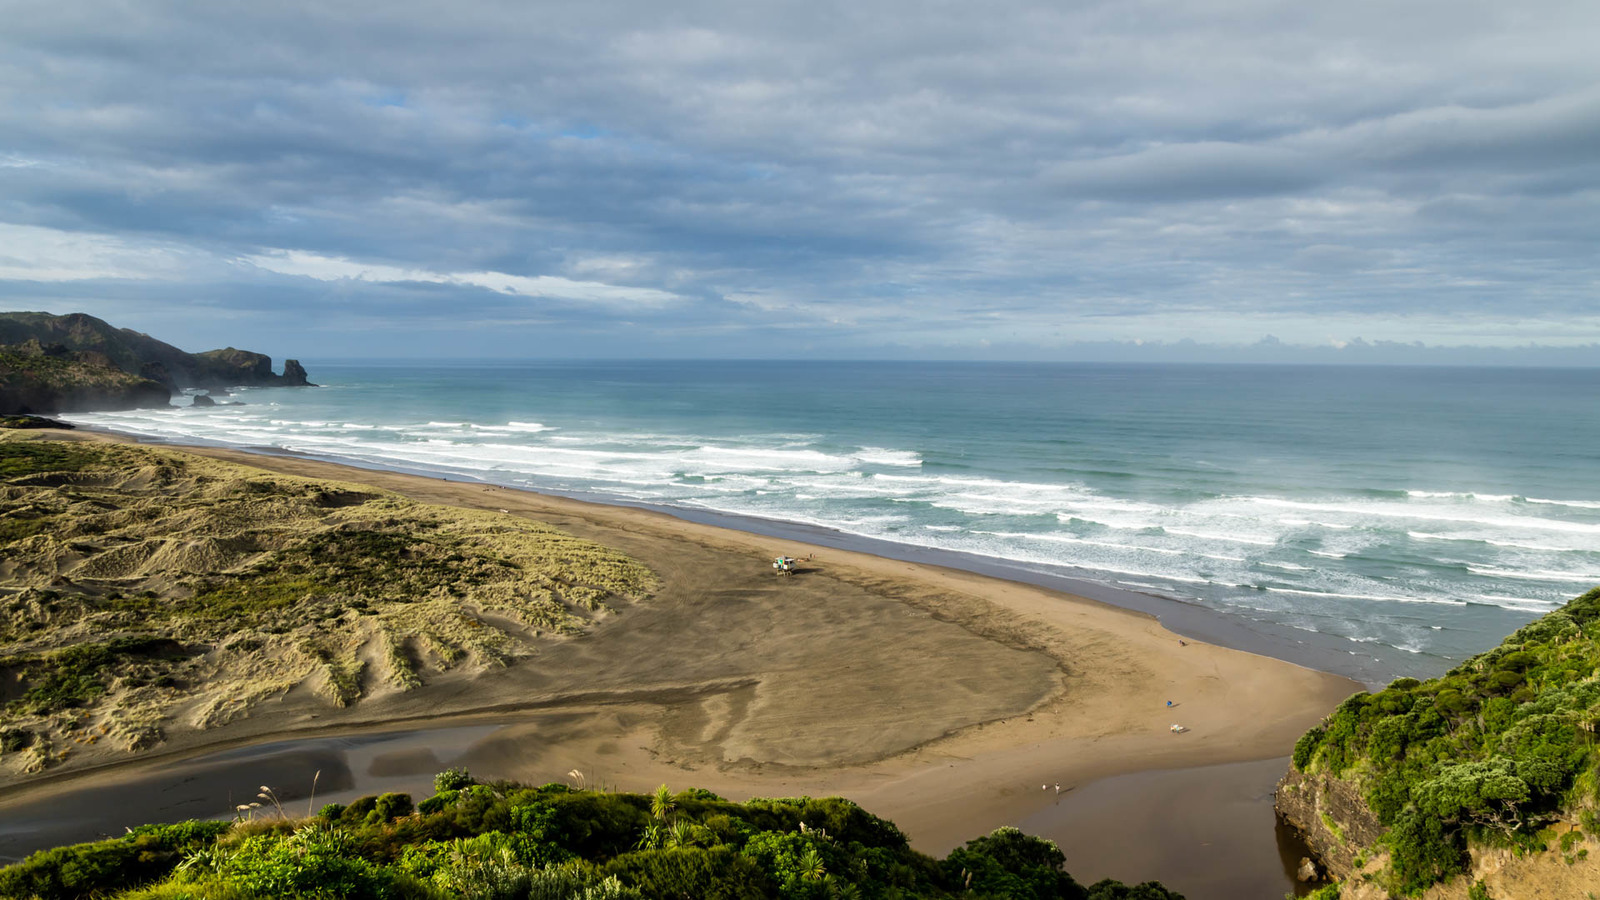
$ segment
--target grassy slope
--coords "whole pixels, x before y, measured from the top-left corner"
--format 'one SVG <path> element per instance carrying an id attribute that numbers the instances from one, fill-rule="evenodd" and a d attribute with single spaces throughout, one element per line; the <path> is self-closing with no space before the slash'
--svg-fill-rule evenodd
<path id="1" fill-rule="evenodd" d="M 176 716 L 201 728 L 225 723 L 259 700 L 308 681 L 336 706 L 353 703 L 374 689 L 409 690 L 439 671 L 468 665 L 499 666 L 532 652 L 526 635 L 574 632 L 615 604 L 643 599 L 655 586 L 645 567 L 613 551 L 525 520 L 422 505 L 360 486 L 315 482 L 143 447 L 29 439 L 30 435 L 0 434 L 0 767 L 29 772 L 60 761 L 76 745 L 107 740 L 132 750 L 160 740 L 162 723 Z"/>
<path id="2" fill-rule="evenodd" d="M 147 383 L 147 379 L 115 368 L 53 357 L 20 353 L 0 347 L 0 388 L 22 388 L 35 385 L 54 390 L 83 389 L 130 391 Z"/>
<path id="3" fill-rule="evenodd" d="M 187 368 L 190 355 L 175 347 L 130 329 L 117 328 L 97 318 L 80 313 L 59 316 L 40 312 L 0 312 L 0 344 L 21 344 L 34 339 L 45 345 L 61 344 L 73 350 L 91 351 L 103 354 L 118 368 L 125 372 L 137 373 L 145 362 L 159 362 L 171 369 Z"/>
<path id="4" fill-rule="evenodd" d="M 1403 678 L 1377 694 L 1356 694 L 1296 744 L 1293 766 L 1304 773 L 1337 777 L 1356 785 L 1387 832 L 1368 856 L 1384 863 L 1372 878 L 1396 893 L 1413 893 L 1466 870 L 1469 849 L 1510 848 L 1518 852 L 1537 852 L 1552 844 L 1571 862 L 1587 856 L 1583 841 L 1600 837 L 1600 777 L 1596 730 L 1600 725 L 1600 591 L 1599 587 L 1516 632 L 1495 649 L 1468 660 L 1443 677 L 1424 682 Z M 1548 825 L 1575 822 L 1582 828 L 1558 843 Z"/>

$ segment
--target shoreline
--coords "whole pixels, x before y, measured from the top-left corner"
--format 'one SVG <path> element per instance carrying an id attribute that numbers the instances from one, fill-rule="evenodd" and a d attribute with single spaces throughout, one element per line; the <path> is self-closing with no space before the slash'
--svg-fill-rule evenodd
<path id="1" fill-rule="evenodd" d="M 885 559 L 952 569 L 992 578 L 1026 584 L 1157 618 L 1164 627 L 1180 636 L 1345 677 L 1375 691 L 1402 675 L 1424 678 L 1440 674 L 1448 660 L 1425 656 L 1440 666 L 1420 666 L 1408 657 L 1392 655 L 1388 659 L 1371 655 L 1373 648 L 1338 636 L 1292 628 L 1175 597 L 1141 591 L 1019 561 L 860 535 L 821 525 L 636 500 L 602 493 L 545 489 L 469 476 L 453 476 L 426 469 L 377 464 L 266 445 L 244 446 L 214 442 L 184 443 L 79 423 L 75 429 L 121 441 L 179 450 L 225 451 L 251 458 L 277 458 L 321 463 L 358 472 L 401 475 L 461 485 L 476 485 L 593 505 L 652 512 L 690 523 L 805 545 L 864 554 Z"/>
<path id="2" fill-rule="evenodd" d="M 620 550 L 654 569 L 663 581 L 658 594 L 575 637 L 540 643 L 538 655 L 509 668 L 442 678 L 409 694 L 375 694 L 340 711 L 294 692 L 254 708 L 248 717 L 214 731 L 175 731 L 156 753 L 79 765 L 0 788 L 1 809 L 200 756 L 287 740 L 394 732 L 396 723 L 501 724 L 470 750 L 483 775 L 542 783 L 586 765 L 616 789 L 649 791 L 661 783 L 704 787 L 734 799 L 760 795 L 840 794 L 901 825 L 919 849 L 938 852 L 1036 813 L 1056 797 L 1031 786 L 1060 781 L 1068 790 L 1111 775 L 1277 758 L 1360 683 L 1296 664 L 1197 641 L 1183 642 L 1152 615 L 1018 581 L 702 524 L 654 510 L 605 505 L 534 492 L 229 448 L 154 445 L 270 471 L 394 490 L 413 500 L 528 517 Z M 779 581 L 768 565 L 775 552 L 818 556 L 807 572 Z M 127 436 L 87 431 L 75 439 L 132 442 Z M 1188 731 L 1174 735 L 1166 727 L 1176 718 Z"/>

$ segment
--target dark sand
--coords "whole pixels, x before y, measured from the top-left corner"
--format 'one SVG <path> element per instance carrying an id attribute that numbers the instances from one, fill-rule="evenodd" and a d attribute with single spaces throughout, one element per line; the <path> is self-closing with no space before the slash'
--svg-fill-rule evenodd
<path id="1" fill-rule="evenodd" d="M 659 592 L 576 637 L 540 642 L 535 656 L 509 668 L 453 673 L 408 694 L 376 690 L 350 708 L 336 709 L 309 691 L 293 691 L 222 727 L 198 731 L 173 722 L 166 743 L 137 758 L 95 747 L 42 776 L 7 775 L 0 785 L 0 839 L 29 828 L 95 820 L 113 832 L 128 819 L 226 813 L 230 802 L 248 802 L 261 784 L 302 797 L 312 773 L 325 768 L 320 798 L 384 788 L 424 794 L 431 768 L 455 764 L 532 783 L 564 780 L 576 768 L 593 784 L 633 791 L 701 786 L 728 797 L 838 794 L 898 823 L 919 849 L 937 854 L 1003 824 L 1023 824 L 1058 809 L 1040 783 L 1087 786 L 1110 776 L 1283 757 L 1299 735 L 1361 685 L 1285 662 L 1177 637 L 1153 618 L 1057 591 L 935 566 L 810 546 L 689 522 L 660 513 L 299 459 L 196 447 L 191 452 L 290 474 L 368 484 L 417 499 L 532 518 L 621 550 L 647 564 L 662 579 Z M 1167 805 L 1162 795 L 1145 793 L 1138 808 L 1082 812 L 1092 832 L 1112 820 L 1153 821 Z M 795 578 L 774 577 L 769 559 L 779 552 L 817 557 Z M 379 753 L 363 734 L 431 730 Z M 259 746 L 298 738 L 313 741 L 279 759 Z M 1144 843 L 1172 848 L 1188 838 L 1156 829 Z M 454 725 L 506 725 L 465 739 Z M 1121 878 L 1165 877 L 1131 868 Z M 1178 736 L 1167 731 L 1174 720 L 1189 728 Z"/>

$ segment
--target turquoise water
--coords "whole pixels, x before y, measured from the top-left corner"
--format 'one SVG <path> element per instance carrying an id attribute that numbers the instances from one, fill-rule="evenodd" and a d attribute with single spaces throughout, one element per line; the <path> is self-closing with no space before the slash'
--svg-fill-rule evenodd
<path id="1" fill-rule="evenodd" d="M 782 362 L 320 363 L 308 365 L 318 390 L 262 389 L 237 392 L 243 406 L 76 415 L 73 421 L 171 440 L 286 449 L 345 461 L 817 526 L 849 534 L 978 555 L 1195 603 L 1251 621 L 1347 639 L 1406 670 L 1429 671 L 1493 644 L 1515 627 L 1600 582 L 1600 370 Z"/>

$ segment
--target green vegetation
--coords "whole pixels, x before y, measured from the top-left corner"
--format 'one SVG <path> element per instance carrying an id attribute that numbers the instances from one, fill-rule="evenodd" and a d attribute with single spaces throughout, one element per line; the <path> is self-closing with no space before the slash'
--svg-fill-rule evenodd
<path id="1" fill-rule="evenodd" d="M 1558 818 L 1578 816 L 1588 825 L 1600 795 L 1596 733 L 1600 716 L 1600 594 L 1599 587 L 1516 632 L 1495 649 L 1468 660 L 1442 677 L 1425 682 L 1402 678 L 1376 694 L 1360 693 L 1348 699 L 1319 727 L 1302 736 L 1292 758 L 1297 770 L 1343 778 L 1359 785 L 1368 804 L 1387 831 L 1383 842 L 1390 855 L 1385 880 L 1394 891 L 1408 895 L 1466 870 L 1468 847 L 1479 844 L 1535 850 L 1546 843 L 1540 830 Z"/>
<path id="2" fill-rule="evenodd" d="M 71 430 L 75 427 L 66 423 L 32 415 L 0 415 L 0 429 L 52 429 Z"/>
<path id="3" fill-rule="evenodd" d="M 121 408 L 166 404 L 169 400 L 168 390 L 159 383 L 111 366 L 100 360 L 66 358 L 50 355 L 35 342 L 30 346 L 10 347 L 0 346 L 0 412 L 9 415 L 34 411 L 62 411 L 87 408 Z"/>
<path id="4" fill-rule="evenodd" d="M 406 795 L 388 794 L 327 806 L 312 819 L 242 819 L 232 824 L 196 822 L 139 828 L 119 839 L 44 851 L 0 872 L 0 898 L 59 900 L 87 896 L 148 900 L 159 898 L 451 898 L 625 900 L 696 898 L 796 900 L 950 898 L 1025 900 L 1183 900 L 1157 883 L 1130 886 L 1107 880 L 1084 889 L 1063 868 L 1064 857 L 1055 845 L 1008 827 L 971 841 L 940 862 L 913 850 L 895 826 L 840 798 L 759 799 L 733 804 L 703 790 L 636 795 L 572 789 L 562 783 L 530 788 L 511 783 L 480 784 L 459 769 L 437 777 L 437 794 L 413 808 Z"/>
<path id="5" fill-rule="evenodd" d="M 73 898 L 108 894 L 119 888 L 165 877 L 188 855 L 211 845 L 231 828 L 227 822 L 186 822 L 173 825 L 150 825 L 142 826 L 115 840 L 57 848 L 36 853 L 19 863 L 0 870 L 0 896 L 8 898 Z"/>
<path id="6" fill-rule="evenodd" d="M 13 441 L 0 444 L 0 478 L 12 478 L 51 472 L 76 472 L 96 461 L 96 454 L 85 445 L 65 442 L 30 441 Z"/>
<path id="7" fill-rule="evenodd" d="M 88 363 L 99 369 L 156 379 L 175 390 L 184 387 L 221 387 L 237 385 L 304 384 L 303 378 L 298 380 L 272 375 L 270 358 L 257 353 L 229 348 L 192 354 L 141 333 L 111 325 L 99 319 L 80 313 L 61 315 L 33 312 L 4 312 L 0 314 L 0 354 L 9 351 L 26 359 L 47 358 L 59 362 Z M 4 367 L 4 355 L 0 355 L 0 369 Z M 291 367 L 286 360 L 286 374 Z"/>
<path id="8" fill-rule="evenodd" d="M 271 475 L 258 470 L 156 449 L 98 442 L 45 440 L 34 434 L 0 431 L 0 655 L 0 730 L 26 731 L 36 737 L 20 753 L 0 752 L 0 768 L 35 772 L 102 738 L 131 751 L 162 740 L 162 722 L 183 703 L 201 728 L 224 724 L 264 699 L 309 681 L 333 706 L 349 706 L 378 689 L 415 690 L 436 673 L 463 666 L 505 666 L 536 651 L 530 636 L 578 632 L 597 618 L 646 598 L 656 585 L 650 571 L 623 555 L 538 523 L 506 516 L 427 506 L 364 487 Z"/>
<path id="9" fill-rule="evenodd" d="M 7 670 L 21 676 L 21 680 L 32 685 L 21 697 L 11 702 L 6 708 L 23 713 L 41 714 L 85 705 L 106 691 L 112 674 L 119 669 L 131 676 L 138 665 L 182 660 L 191 655 L 177 642 L 156 638 L 133 637 L 115 639 L 109 642 L 77 644 L 55 652 L 0 658 L 0 670 Z"/>

